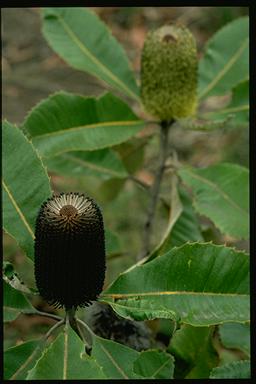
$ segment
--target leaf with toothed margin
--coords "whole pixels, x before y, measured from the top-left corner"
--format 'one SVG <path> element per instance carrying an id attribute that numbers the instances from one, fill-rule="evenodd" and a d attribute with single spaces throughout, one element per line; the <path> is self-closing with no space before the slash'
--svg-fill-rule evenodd
<path id="1" fill-rule="evenodd" d="M 50 8 L 46 7 L 43 11 L 43 32 L 44 36 L 52 48 L 70 65 L 75 68 L 86 72 L 97 77 L 124 94 L 136 100 L 139 100 L 139 90 L 125 52 L 123 48 L 112 34 L 105 24 L 96 14 L 86 7 L 80 8 L 70 8 L 66 7 Z"/>
<path id="2" fill-rule="evenodd" d="M 249 360 L 242 360 L 238 361 L 233 361 L 230 363 L 228 363 L 219 367 L 213 368 L 210 375 L 210 379 L 242 379 L 251 378 L 251 365 Z"/>
<path id="3" fill-rule="evenodd" d="M 179 170 L 179 174 L 185 184 L 192 189 L 193 195 L 193 205 L 197 212 L 210 218 L 216 226 L 221 232 L 238 239 L 247 239 L 249 235 L 249 172 L 247 168 L 236 164 L 222 163 L 201 169 L 191 168 L 183 168 Z"/>
<path id="4" fill-rule="evenodd" d="M 247 16 L 238 18 L 229 23 L 222 28 L 218 30 L 208 42 L 205 47 L 205 54 L 199 62 L 199 80 L 198 89 L 199 99 L 203 99 L 210 96 L 221 95 L 227 94 L 236 84 L 248 78 L 249 74 L 249 19 Z"/>
<path id="5" fill-rule="evenodd" d="M 25 380 L 29 369 L 30 369 L 34 366 L 42 351 L 43 346 L 39 344 L 41 340 L 31 340 L 10 348 L 4 351 L 4 380 Z"/>
<path id="6" fill-rule="evenodd" d="M 3 127 L 3 177 L 2 181 L 3 189 L 3 222 L 4 230 L 14 238 L 29 258 L 33 260 L 34 256 L 33 244 L 35 219 L 42 202 L 50 196 L 51 192 L 49 178 L 45 169 L 37 152 L 30 141 L 24 135 L 21 130 L 4 120 Z"/>
<path id="7" fill-rule="evenodd" d="M 26 380 L 64 380 L 71 379 L 69 380 L 82 379 L 102 379 L 106 378 L 104 374 L 101 366 L 97 363 L 93 357 L 89 356 L 85 353 L 85 345 L 76 334 L 70 326 L 68 329 L 64 328 L 64 331 L 60 333 L 57 337 L 44 351 L 42 355 L 33 368 L 28 373 Z"/>
<path id="8" fill-rule="evenodd" d="M 165 254 L 143 265 L 137 266 L 121 274 L 101 295 L 101 301 L 109 303 L 113 309 L 123 316 L 141 320 L 160 317 L 163 310 L 165 317 L 180 319 L 182 322 L 196 326 L 207 326 L 231 321 L 244 323 L 250 319 L 249 280 L 249 258 L 246 253 L 230 248 L 209 243 L 190 243 L 179 247 L 175 247 Z"/>
<path id="9" fill-rule="evenodd" d="M 27 116 L 23 124 L 23 129 L 31 138 L 33 144 L 38 150 L 43 157 L 50 157 L 73 151 L 93 151 L 113 146 L 126 141 L 137 134 L 144 126 L 145 122 L 139 119 L 125 102 L 110 93 L 106 93 L 98 98 L 81 96 L 65 92 L 59 92 L 52 95 L 35 106 Z"/>

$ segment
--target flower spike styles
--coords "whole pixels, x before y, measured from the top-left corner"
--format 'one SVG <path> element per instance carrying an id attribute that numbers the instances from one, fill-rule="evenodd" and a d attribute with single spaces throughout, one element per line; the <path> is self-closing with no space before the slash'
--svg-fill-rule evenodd
<path id="1" fill-rule="evenodd" d="M 146 110 L 153 116 L 160 118 L 161 121 L 168 121 L 191 116 L 196 113 L 197 101 L 197 68 L 198 64 L 196 47 L 196 43 L 194 37 L 186 27 L 175 25 L 166 25 L 153 31 L 149 32 L 145 39 L 141 61 L 141 93 L 142 101 Z"/>
<path id="2" fill-rule="evenodd" d="M 104 227 L 103 218 L 100 209 L 94 200 L 79 193 L 70 192 L 54 195 L 42 204 L 36 220 L 35 241 L 35 277 L 37 286 L 41 296 L 50 304 L 67 309 L 88 306 L 92 300 L 96 300 L 103 288 L 105 273 L 105 250 Z"/>

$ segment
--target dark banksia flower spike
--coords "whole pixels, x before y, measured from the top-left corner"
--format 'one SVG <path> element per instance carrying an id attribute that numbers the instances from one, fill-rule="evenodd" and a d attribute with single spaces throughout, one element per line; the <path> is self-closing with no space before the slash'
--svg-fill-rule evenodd
<path id="1" fill-rule="evenodd" d="M 92 300 L 96 300 L 103 288 L 105 273 L 105 247 L 103 218 L 100 209 L 94 200 L 79 193 L 69 192 L 58 195 L 54 195 L 42 204 L 36 220 L 35 241 L 35 277 L 37 286 L 41 296 L 49 303 L 59 307 L 63 307 L 67 310 L 84 306 L 88 306 Z"/>

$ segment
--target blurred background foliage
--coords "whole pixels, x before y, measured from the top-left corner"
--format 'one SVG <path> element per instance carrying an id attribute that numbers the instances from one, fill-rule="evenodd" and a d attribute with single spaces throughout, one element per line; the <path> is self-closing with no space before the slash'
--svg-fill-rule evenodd
<path id="1" fill-rule="evenodd" d="M 59 90 L 63 90 L 84 95 L 100 95 L 107 88 L 95 78 L 81 71 L 74 70 L 51 50 L 41 33 L 40 8 L 3 8 L 2 13 L 2 68 L 3 74 L 2 115 L 12 123 L 21 124 L 29 110 L 42 99 Z M 107 228 L 116 234 L 109 245 L 112 252 L 107 264 L 106 286 L 121 272 L 134 263 L 141 248 L 141 239 L 149 197 L 147 192 L 131 180 L 116 179 L 103 177 L 98 174 L 86 173 L 82 176 L 66 176 L 50 173 L 52 188 L 55 192 L 66 191 L 81 191 L 95 198 L 102 207 Z M 206 42 L 216 31 L 227 23 L 241 16 L 248 15 L 248 7 L 93 7 L 92 9 L 109 27 L 113 34 L 122 45 L 127 53 L 138 80 L 140 69 L 140 54 L 147 31 L 170 22 L 179 22 L 185 24 L 195 36 L 197 42 L 199 59 Z M 238 126 L 233 129 L 216 130 L 211 133 L 191 131 L 182 132 L 174 128 L 171 133 L 171 141 L 173 148 L 177 150 L 180 161 L 185 161 L 196 167 L 203 167 L 223 161 L 232 162 L 247 166 L 249 161 L 248 150 L 248 130 Z M 150 124 L 141 136 L 114 148 L 121 157 L 127 169 L 148 185 L 152 182 L 158 157 L 158 140 Z M 26 340 L 36 338 L 44 333 L 53 320 L 41 317 L 20 315 L 14 322 L 5 325 L 5 348 L 19 344 Z M 30 287 L 35 287 L 32 262 L 24 255 L 10 236 L 4 234 L 4 260 L 12 262 L 21 279 Z M 201 218 L 201 226 L 205 240 L 211 240 L 216 243 L 235 246 L 240 249 L 248 250 L 248 242 L 244 241 L 236 242 L 231 238 L 221 235 L 208 219 Z M 154 230 L 153 244 L 157 241 L 166 224 L 167 214 L 163 207 L 159 204 Z M 156 333 L 169 336 L 172 331 L 171 321 L 159 320 Z M 218 349 L 226 352 L 221 355 L 224 362 L 236 358 L 236 354 L 226 350 L 219 342 Z M 38 309 L 51 312 L 54 310 L 37 297 L 34 302 Z M 166 176 L 162 186 L 162 197 L 168 197 L 170 186 Z M 154 331 L 156 321 L 152 321 L 150 326 Z M 140 114 L 135 105 L 131 105 L 136 113 Z"/>

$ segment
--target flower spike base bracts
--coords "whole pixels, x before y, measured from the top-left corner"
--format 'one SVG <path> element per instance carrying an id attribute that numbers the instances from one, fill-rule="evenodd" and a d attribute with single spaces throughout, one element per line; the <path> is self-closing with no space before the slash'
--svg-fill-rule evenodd
<path id="1" fill-rule="evenodd" d="M 166 25 L 153 31 L 149 32 L 145 40 L 141 60 L 141 93 L 142 101 L 146 110 L 152 115 L 158 118 L 162 121 L 168 121 L 190 116 L 195 113 L 197 104 L 197 68 L 198 62 L 197 58 L 196 45 L 194 37 L 186 27 L 175 25 Z"/>
<path id="2" fill-rule="evenodd" d="M 94 200 L 81 194 L 71 192 L 58 195 L 54 195 L 42 204 L 36 221 L 35 240 L 35 273 L 36 283 L 41 296 L 49 303 L 59 307 L 65 307 L 65 310 L 90 305 L 92 300 L 96 300 L 103 288 L 105 273 L 105 246 L 103 218 L 100 210 Z"/>

